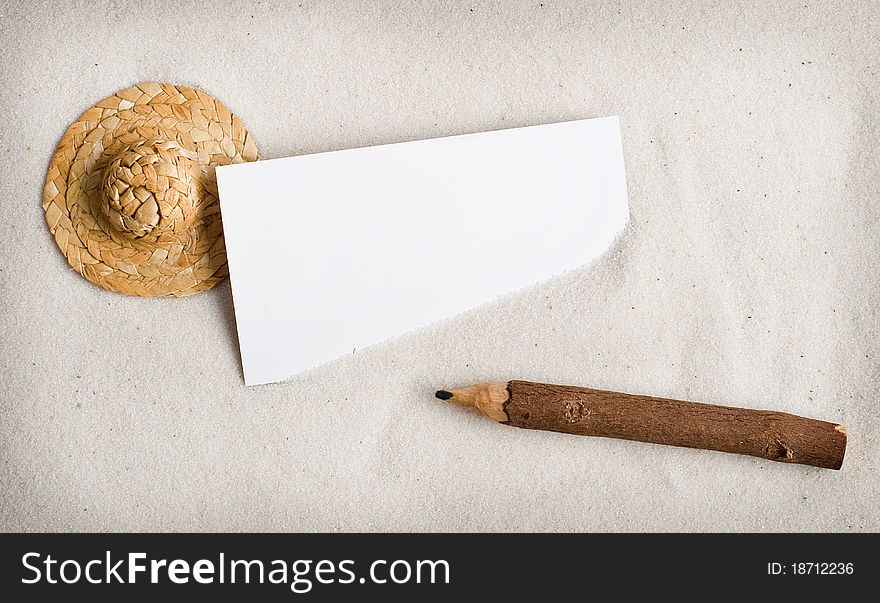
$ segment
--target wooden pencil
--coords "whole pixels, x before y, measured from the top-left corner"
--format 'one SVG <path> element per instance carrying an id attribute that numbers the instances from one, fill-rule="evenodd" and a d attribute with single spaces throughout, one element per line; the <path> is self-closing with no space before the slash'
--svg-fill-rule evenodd
<path id="1" fill-rule="evenodd" d="M 545 430 L 574 434 L 616 438 L 755 456 L 774 461 L 803 464 L 839 470 L 844 458 L 847 436 L 843 425 L 772 411 L 747 409 L 585 388 L 520 381 L 480 383 L 466 388 L 438 390 L 436 397 L 477 411 L 499 422 L 521 428 Z"/>

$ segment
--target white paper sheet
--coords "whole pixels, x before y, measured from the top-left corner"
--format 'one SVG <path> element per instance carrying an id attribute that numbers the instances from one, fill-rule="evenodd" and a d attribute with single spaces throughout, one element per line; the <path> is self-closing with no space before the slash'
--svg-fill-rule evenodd
<path id="1" fill-rule="evenodd" d="M 308 155 L 217 168 L 217 176 L 245 383 L 251 385 L 275 382 L 340 356 L 447 317 L 584 264 L 602 254 L 628 220 L 628 207 L 618 118 L 608 117 Z"/>

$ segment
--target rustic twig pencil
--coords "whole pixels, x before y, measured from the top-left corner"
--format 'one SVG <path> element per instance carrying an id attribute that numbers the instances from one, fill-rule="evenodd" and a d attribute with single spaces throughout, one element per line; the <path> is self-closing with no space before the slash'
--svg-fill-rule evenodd
<path id="1" fill-rule="evenodd" d="M 750 455 L 774 461 L 803 464 L 839 470 L 843 461 L 847 440 L 845 426 L 780 412 L 738 408 L 576 387 L 517 381 L 484 383 L 460 389 L 438 390 L 435 397 L 466 407 L 473 408 L 496 421 L 522 428 L 554 431 L 572 434 L 608 437 Z"/>

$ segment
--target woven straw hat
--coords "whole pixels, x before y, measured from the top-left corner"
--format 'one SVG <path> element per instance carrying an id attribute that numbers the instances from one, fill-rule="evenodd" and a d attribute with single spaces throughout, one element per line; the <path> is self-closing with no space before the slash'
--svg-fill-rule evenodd
<path id="1" fill-rule="evenodd" d="M 257 160 L 256 144 L 239 119 L 220 103 L 201 91 L 163 83 L 147 82 L 124 89 L 94 105 L 67 129 L 50 161 L 44 189 L 43 207 L 49 228 L 71 266 L 90 281 L 106 289 L 129 295 L 148 296 L 187 296 L 210 288 L 228 274 L 214 169 L 218 165 Z"/>

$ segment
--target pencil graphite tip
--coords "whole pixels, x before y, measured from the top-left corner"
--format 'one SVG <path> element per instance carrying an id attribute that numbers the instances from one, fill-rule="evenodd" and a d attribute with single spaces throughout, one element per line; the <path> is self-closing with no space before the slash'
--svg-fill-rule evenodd
<path id="1" fill-rule="evenodd" d="M 439 390 L 435 392 L 435 397 L 442 400 L 448 400 L 452 398 L 453 397 L 453 393 L 446 390 Z"/>

